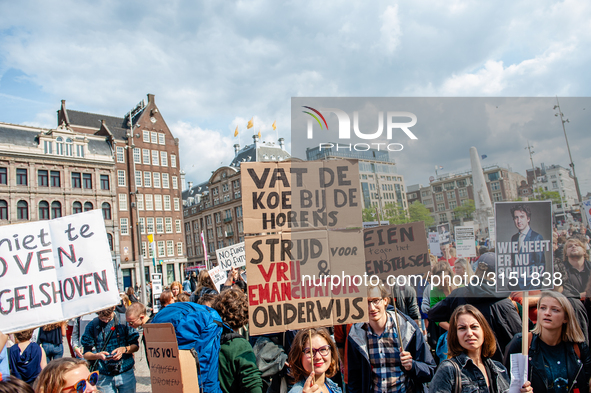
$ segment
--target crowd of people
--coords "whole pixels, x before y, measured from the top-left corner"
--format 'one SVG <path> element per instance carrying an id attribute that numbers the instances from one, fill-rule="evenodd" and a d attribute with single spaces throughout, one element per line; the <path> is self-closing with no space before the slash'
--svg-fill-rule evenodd
<path id="1" fill-rule="evenodd" d="M 525 305 L 521 293 L 498 293 L 486 282 L 487 273 L 495 270 L 494 244 L 479 245 L 477 258 L 458 258 L 453 243 L 442 247 L 442 257 L 431 255 L 430 282 L 416 288 L 396 286 L 388 289 L 382 283 L 367 287 L 368 322 L 252 336 L 248 333 L 248 291 L 239 269 L 229 270 L 227 282 L 217 289 L 206 271 L 188 274 L 182 282 L 175 281 L 159 295 L 159 314 L 152 314 L 150 305 L 141 304 L 133 287 L 122 293 L 120 305 L 62 323 L 47 325 L 35 330 L 22 331 L 9 336 L 0 333 L 0 392 L 119 392 L 136 392 L 135 359 L 141 339 L 146 347 L 141 327 L 197 313 L 206 314 L 203 325 L 213 321 L 213 338 L 202 344 L 189 344 L 209 352 L 201 359 L 200 384 L 204 391 L 216 393 L 311 392 L 339 393 L 344 392 L 503 392 L 509 389 L 511 370 L 511 354 L 520 353 L 525 339 L 529 362 L 526 382 L 519 387 L 520 392 L 589 393 L 591 374 L 591 353 L 589 349 L 591 298 L 591 263 L 589 257 L 589 229 L 572 225 L 569 230 L 553 232 L 554 270 L 562 276 L 561 284 L 550 290 L 531 292 Z M 468 281 L 456 286 L 448 280 L 432 280 L 445 276 L 482 277 L 477 286 Z M 522 313 L 528 320 L 527 337 L 522 336 Z M 65 337 L 71 355 L 63 358 Z"/>

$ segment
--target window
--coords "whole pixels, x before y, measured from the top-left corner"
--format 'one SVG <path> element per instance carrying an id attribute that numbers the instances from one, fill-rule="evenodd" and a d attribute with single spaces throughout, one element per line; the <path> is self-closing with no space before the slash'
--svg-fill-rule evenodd
<path id="1" fill-rule="evenodd" d="M 46 170 L 38 170 L 38 186 L 44 187 L 48 187 L 49 185 L 49 180 L 48 171 Z"/>
<path id="2" fill-rule="evenodd" d="M 440 211 L 444 211 L 445 209 L 445 203 L 438 203 L 437 206 L 437 210 Z"/>
<path id="3" fill-rule="evenodd" d="M 164 229 L 163 218 L 161 217 L 157 217 L 156 220 L 156 233 L 160 233 L 158 234 L 164 233 Z"/>
<path id="4" fill-rule="evenodd" d="M 490 183 L 491 189 L 493 191 L 500 190 L 500 182 L 495 181 Z M 553 182 L 554 188 L 557 188 L 556 183 L 557 182 Z"/>
<path id="5" fill-rule="evenodd" d="M 164 200 L 164 210 L 169 211 L 171 210 L 171 204 L 170 195 L 165 195 L 163 196 Z"/>
<path id="6" fill-rule="evenodd" d="M 75 188 L 81 188 L 81 174 L 77 172 L 72 172 L 71 177 L 72 175 L 72 187 Z"/>
<path id="7" fill-rule="evenodd" d="M 143 160 L 143 164 L 145 164 L 149 165 L 150 163 L 150 150 L 148 149 L 142 149 Z"/>
<path id="8" fill-rule="evenodd" d="M 153 172 L 153 187 L 155 188 L 159 188 L 161 187 L 160 178 L 160 173 L 158 172 Z"/>
<path id="9" fill-rule="evenodd" d="M 135 183 L 136 187 L 142 187 L 142 172 L 140 171 L 135 171 Z"/>
<path id="10" fill-rule="evenodd" d="M 497 192 L 499 193 L 494 193 L 492 194 L 493 200 L 493 201 L 497 202 L 495 201 L 503 201 L 502 194 L 503 193 Z"/>
<path id="11" fill-rule="evenodd" d="M 159 133 L 158 136 L 158 143 L 161 145 L 165 145 L 165 134 L 163 133 Z"/>
<path id="12" fill-rule="evenodd" d="M 72 206 L 72 210 L 73 214 L 81 213 L 82 211 L 82 204 L 80 202 L 76 201 L 77 202 L 74 202 Z"/>
<path id="13" fill-rule="evenodd" d="M 139 210 L 144 210 L 144 198 L 142 194 L 136 194 L 136 198 L 137 208 Z"/>
<path id="14" fill-rule="evenodd" d="M 162 209 L 162 195 L 158 194 L 154 195 L 154 210 L 159 211 L 163 210 Z"/>
<path id="15" fill-rule="evenodd" d="M 229 190 L 229 186 L 226 182 L 226 184 L 223 184 L 222 187 L 222 192 L 227 192 Z"/>
<path id="16" fill-rule="evenodd" d="M 49 203 L 45 201 L 40 201 L 39 204 L 39 220 L 49 220 L 50 216 L 49 211 Z"/>
<path id="17" fill-rule="evenodd" d="M 162 188 L 169 188 L 169 174 L 167 173 L 162 173 Z"/>
<path id="18" fill-rule="evenodd" d="M 150 132 L 145 130 L 143 132 L 143 142 L 150 143 Z"/>
<path id="19" fill-rule="evenodd" d="M 152 131 L 151 134 L 151 143 L 155 144 L 159 143 L 158 142 L 157 132 Z"/>
<path id="20" fill-rule="evenodd" d="M 199 225 L 197 220 L 196 219 L 193 223 L 193 228 L 195 232 L 199 231 Z M 190 225 L 189 223 L 189 228 L 186 230 L 189 231 L 190 229 Z"/>
<path id="21" fill-rule="evenodd" d="M 232 182 L 233 186 L 235 189 L 240 187 L 240 181 L 238 180 L 236 180 Z"/>
<path id="22" fill-rule="evenodd" d="M 0 184 L 7 185 L 7 178 L 8 180 L 7 172 L 7 168 L 2 167 L 1 169 L 0 167 Z"/>
<path id="23" fill-rule="evenodd" d="M 156 243 L 152 242 L 149 247 L 148 249 L 149 251 L 149 256 L 150 258 L 154 258 L 155 256 L 155 247 Z"/>
<path id="24" fill-rule="evenodd" d="M 444 198 L 443 193 L 438 193 L 440 194 L 436 194 L 436 201 L 439 202 L 443 202 L 444 200 Z"/>
<path id="25" fill-rule="evenodd" d="M 221 238 L 222 236 L 222 231 L 221 227 L 217 227 L 217 234 L 218 238 Z"/>
<path id="26" fill-rule="evenodd" d="M 241 221 L 237 223 L 238 231 L 239 233 L 243 233 L 243 222 Z"/>
<path id="27" fill-rule="evenodd" d="M 176 155 L 172 154 L 171 155 L 170 159 L 171 163 L 171 167 L 176 168 Z"/>
<path id="28" fill-rule="evenodd" d="M 122 211 L 127 211 L 127 194 L 118 194 L 119 204 L 119 210 Z"/>
<path id="29" fill-rule="evenodd" d="M 239 206 L 236 209 L 236 216 L 238 217 L 242 217 L 242 208 L 243 207 Z"/>
<path id="30" fill-rule="evenodd" d="M 151 155 L 152 153 L 152 165 L 159 165 L 159 152 L 156 150 L 152 150 Z"/>
<path id="31" fill-rule="evenodd" d="M 498 172 L 493 172 L 495 173 L 490 173 L 489 172 L 488 177 L 491 182 L 500 179 L 500 173 Z"/>
<path id="32" fill-rule="evenodd" d="M 214 214 L 215 221 L 216 223 L 220 223 L 221 221 L 221 214 L 218 212 Z"/>
<path id="33" fill-rule="evenodd" d="M 239 199 L 241 196 L 241 191 L 239 190 L 234 192 L 234 197 L 235 199 Z"/>
<path id="34" fill-rule="evenodd" d="M 172 183 L 173 189 L 178 189 L 178 180 L 177 176 L 172 176 Z"/>
<path id="35" fill-rule="evenodd" d="M 174 241 L 172 240 L 167 240 L 166 243 L 167 251 L 167 255 L 170 256 L 174 256 Z"/>
<path id="36" fill-rule="evenodd" d="M 468 197 L 468 194 L 467 189 L 463 188 L 465 189 L 461 189 L 457 190 L 459 191 L 459 196 L 460 198 L 464 198 Z"/>
<path id="37" fill-rule="evenodd" d="M 448 190 L 447 195 L 448 200 L 455 200 L 456 198 L 455 191 L 449 191 Z"/>
<path id="38" fill-rule="evenodd" d="M 86 211 L 90 211 L 94 209 L 93 204 L 90 202 L 85 202 L 84 205 L 84 209 L 85 213 Z"/>
<path id="39" fill-rule="evenodd" d="M 61 137 L 57 137 L 56 140 L 56 154 L 59 155 L 63 155 L 64 153 L 64 147 L 63 138 Z"/>
<path id="40" fill-rule="evenodd" d="M 92 174 L 88 173 L 83 173 L 85 174 L 82 174 L 83 185 L 85 189 L 92 189 Z"/>
<path id="41" fill-rule="evenodd" d="M 8 220 L 8 205 L 6 201 L 4 200 L 0 200 L 0 220 Z"/>
<path id="42" fill-rule="evenodd" d="M 213 188 L 212 191 L 212 195 L 216 196 L 217 194 L 218 196 L 218 188 L 216 187 L 217 188 Z"/>
<path id="43" fill-rule="evenodd" d="M 182 256 L 183 254 L 183 246 L 182 242 L 178 242 L 177 245 L 177 254 L 178 256 Z"/>
<path id="44" fill-rule="evenodd" d="M 146 242 L 142 242 L 141 250 L 143 258 L 147 258 L 146 251 Z"/>
<path id="45" fill-rule="evenodd" d="M 175 211 L 179 211 L 180 209 L 180 205 L 179 198 L 174 198 L 174 209 Z"/>
<path id="46" fill-rule="evenodd" d="M 61 203 L 58 201 L 54 201 L 51 205 L 51 218 L 53 219 L 62 217 Z"/>
<path id="47" fill-rule="evenodd" d="M 166 217 L 165 220 L 165 232 L 168 233 L 173 233 L 172 220 L 172 218 L 168 217 Z"/>
<path id="48" fill-rule="evenodd" d="M 51 141 L 44 141 L 44 153 L 47 154 L 52 154 L 52 150 L 53 144 Z"/>
<path id="49" fill-rule="evenodd" d="M 61 187 L 60 174 L 60 172 L 58 171 L 50 171 L 50 181 L 51 187 L 57 187 L 57 188 Z"/>
<path id="50" fill-rule="evenodd" d="M 71 138 L 67 138 L 65 147 L 66 147 L 65 155 L 68 156 L 73 156 L 73 141 Z"/>
<path id="51" fill-rule="evenodd" d="M 111 220 L 111 207 L 109 203 L 105 202 L 102 204 L 102 208 L 103 216 L 104 220 Z"/>
<path id="52" fill-rule="evenodd" d="M 125 162 L 124 157 L 124 148 L 122 147 L 116 147 L 116 156 L 117 162 L 123 163 Z"/>
<path id="53" fill-rule="evenodd" d="M 162 151 L 160 152 L 161 166 L 165 167 L 168 166 L 167 157 L 167 153 L 166 151 Z"/>
<path id="54" fill-rule="evenodd" d="M 76 153 L 77 157 L 84 157 L 84 145 L 76 145 Z"/>
<path id="55" fill-rule="evenodd" d="M 134 148 L 133 151 L 133 157 L 134 163 L 139 164 L 141 164 L 141 149 L 139 148 Z"/>
<path id="56" fill-rule="evenodd" d="M 147 219 L 146 217 L 147 229 L 147 233 L 149 234 L 153 234 L 154 232 L 154 218 L 152 217 L 148 217 Z"/>
<path id="57" fill-rule="evenodd" d="M 447 214 L 443 213 L 441 214 L 439 214 L 439 221 L 440 223 L 447 222 Z"/>
<path id="58" fill-rule="evenodd" d="M 158 257 L 164 257 L 165 255 L 165 242 L 163 241 L 158 241 L 157 243 L 157 247 Z"/>
<path id="59" fill-rule="evenodd" d="M 123 235 L 129 235 L 128 220 L 128 218 L 120 218 L 120 234 Z"/>
<path id="60" fill-rule="evenodd" d="M 151 172 L 144 172 L 144 187 L 151 187 L 152 185 L 152 176 Z"/>
<path id="61" fill-rule="evenodd" d="M 17 185 L 27 186 L 28 185 L 27 176 L 27 169 L 23 168 L 17 168 L 16 171 L 16 175 Z"/>
<path id="62" fill-rule="evenodd" d="M 22 200 L 17 203 L 17 219 L 20 220 L 27 220 L 29 219 L 28 208 L 28 204 L 26 201 Z"/>
<path id="63" fill-rule="evenodd" d="M 151 194 L 146 194 L 145 197 L 145 210 L 148 211 L 152 211 L 153 209 L 153 195 Z"/>
<path id="64" fill-rule="evenodd" d="M 124 187 L 126 186 L 125 171 L 123 170 L 118 170 L 117 173 L 118 182 L 118 186 Z"/>
<path id="65" fill-rule="evenodd" d="M 108 190 L 110 189 L 109 180 L 109 175 L 102 174 L 101 176 L 100 174 L 101 189 L 104 190 Z"/>
<path id="66" fill-rule="evenodd" d="M 181 220 L 175 220 L 175 232 L 178 233 L 182 233 L 182 229 Z"/>
<path id="67" fill-rule="evenodd" d="M 108 233 L 107 232 L 107 236 L 110 249 L 111 251 L 115 250 L 113 248 L 113 238 L 112 234 Z"/>
<path id="68" fill-rule="evenodd" d="M 141 234 L 145 234 L 145 219 L 144 217 L 140 217 L 139 220 L 140 232 Z"/>
<path id="69" fill-rule="evenodd" d="M 449 209 L 453 209 L 457 208 L 457 203 L 454 199 L 454 201 L 449 201 Z"/>

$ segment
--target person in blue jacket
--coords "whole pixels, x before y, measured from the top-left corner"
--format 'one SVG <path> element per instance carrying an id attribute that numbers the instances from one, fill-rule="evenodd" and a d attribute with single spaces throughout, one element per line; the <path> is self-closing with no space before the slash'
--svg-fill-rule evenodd
<path id="1" fill-rule="evenodd" d="M 423 384 L 428 383 L 433 377 L 436 365 L 419 327 L 411 318 L 399 312 L 387 311 L 389 293 L 382 284 L 368 287 L 368 305 L 369 323 L 357 323 L 351 327 L 347 341 L 347 379 L 346 391 L 350 393 L 367 392 L 421 392 L 425 391 Z M 403 343 L 400 349 L 400 338 Z"/>

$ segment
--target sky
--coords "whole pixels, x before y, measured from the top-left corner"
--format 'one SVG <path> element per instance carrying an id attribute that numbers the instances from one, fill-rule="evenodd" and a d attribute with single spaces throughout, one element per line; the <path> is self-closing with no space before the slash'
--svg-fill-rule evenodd
<path id="1" fill-rule="evenodd" d="M 587 100 L 570 100 L 566 97 L 591 97 L 591 3 L 585 0 L 546 1 L 498 1 L 494 2 L 447 0 L 379 1 L 196 1 L 25 1 L 13 2 L 0 0 L 0 122 L 55 128 L 57 111 L 63 98 L 70 109 L 122 117 L 149 93 L 155 94 L 156 103 L 173 134 L 181 140 L 180 159 L 187 181 L 202 182 L 220 165 L 229 163 L 234 155 L 233 143 L 251 141 L 245 123 L 252 118 L 264 141 L 275 141 L 277 135 L 270 126 L 276 121 L 279 136 L 286 139 L 288 151 L 291 147 L 291 97 L 559 97 L 572 153 L 583 195 L 591 190 L 591 136 Z M 507 125 L 506 118 L 495 116 L 498 122 L 483 130 L 460 127 L 422 133 L 394 157 L 407 184 L 427 184 L 436 164 L 448 172 L 469 171 L 469 146 L 488 156 L 483 165 L 501 164 L 523 174 L 531 165 L 526 148 L 528 141 L 534 146 L 534 163 L 557 164 L 566 167 L 570 163 L 561 125 L 553 109 L 553 102 L 546 108 L 539 108 L 537 119 L 527 119 L 528 129 Z M 461 124 L 463 118 L 475 114 L 459 106 L 452 112 Z M 504 108 L 506 116 L 522 116 Z M 536 133 L 535 122 L 542 122 L 541 131 Z M 241 139 L 232 137 L 238 125 Z"/>

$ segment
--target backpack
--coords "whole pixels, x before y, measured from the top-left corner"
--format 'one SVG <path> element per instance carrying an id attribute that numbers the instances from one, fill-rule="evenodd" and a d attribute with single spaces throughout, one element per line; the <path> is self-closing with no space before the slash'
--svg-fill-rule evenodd
<path id="1" fill-rule="evenodd" d="M 168 305 L 158 312 L 151 323 L 170 323 L 174 326 L 179 350 L 189 350 L 194 349 L 198 354 L 198 375 L 200 391 L 207 393 L 221 393 L 218 376 L 220 344 L 221 336 L 224 328 L 231 329 L 224 325 L 218 313 L 209 307 L 189 302 L 181 302 Z"/>

